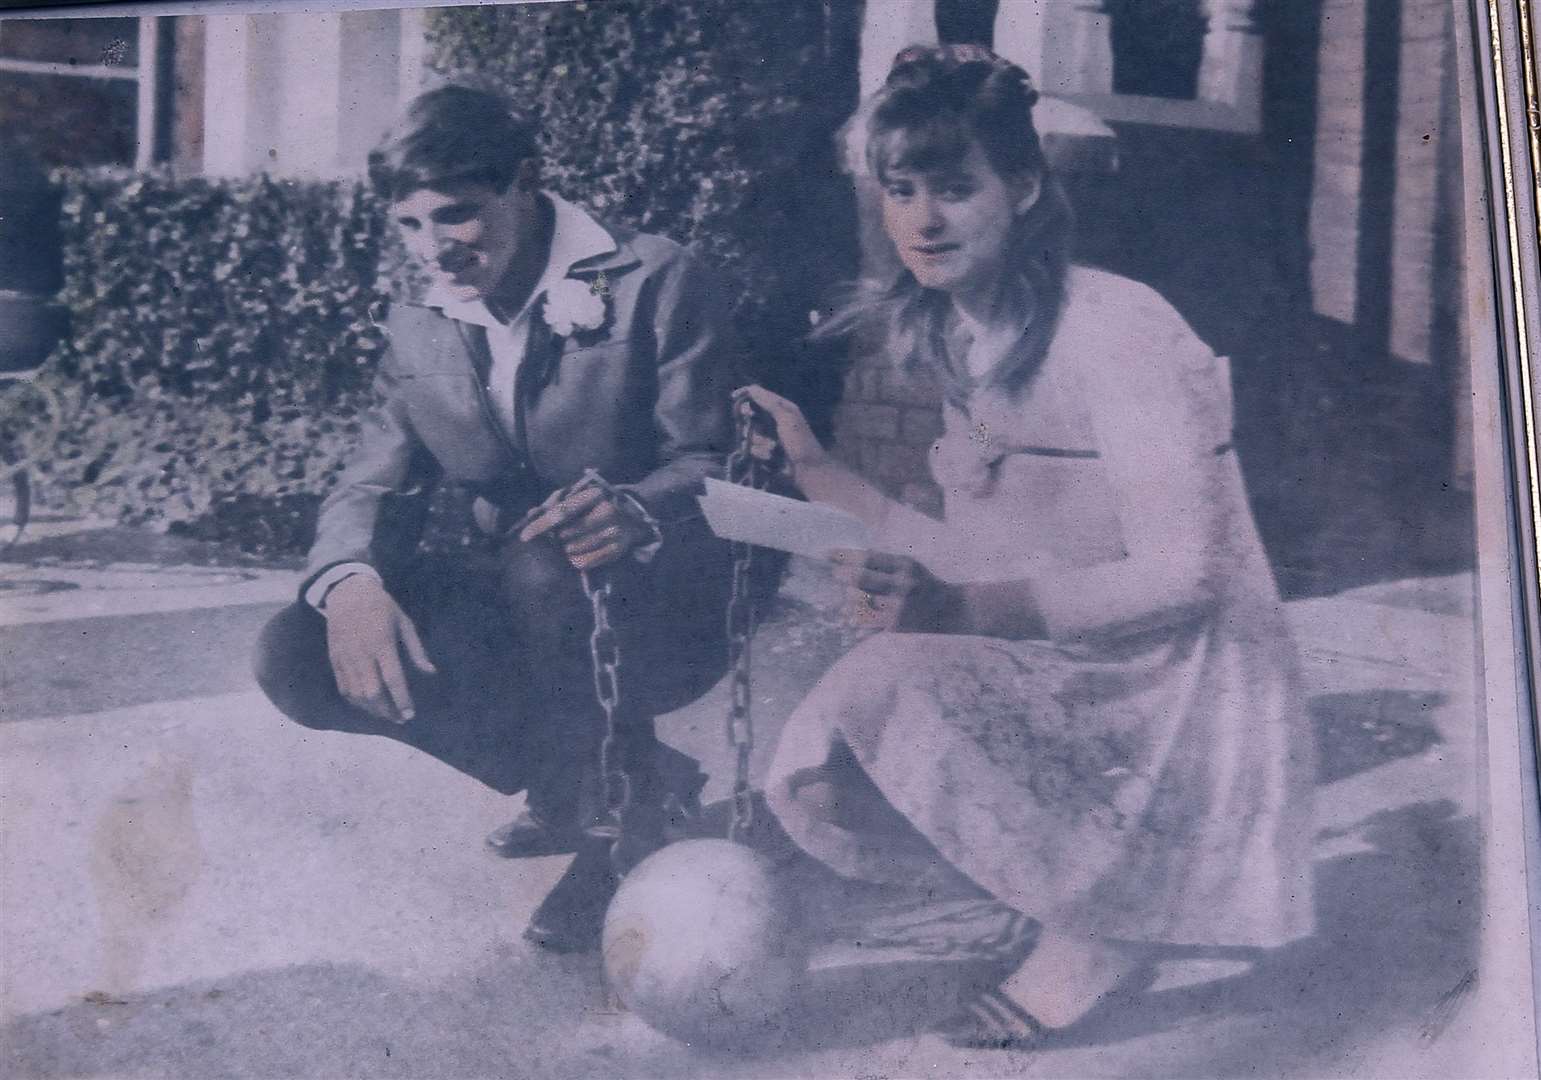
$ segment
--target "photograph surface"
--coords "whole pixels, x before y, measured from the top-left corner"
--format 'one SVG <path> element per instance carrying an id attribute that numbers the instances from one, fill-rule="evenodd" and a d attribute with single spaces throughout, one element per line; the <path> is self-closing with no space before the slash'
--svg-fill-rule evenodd
<path id="1" fill-rule="evenodd" d="M 0 1070 L 12 1077 L 1513 1077 L 1537 1072 L 1526 870 L 1535 768 L 1521 612 L 1523 464 L 1513 457 L 1515 376 L 1500 341 L 1487 8 L 1448 0 L 568 0 L 479 6 L 120 6 L 0 15 Z"/>

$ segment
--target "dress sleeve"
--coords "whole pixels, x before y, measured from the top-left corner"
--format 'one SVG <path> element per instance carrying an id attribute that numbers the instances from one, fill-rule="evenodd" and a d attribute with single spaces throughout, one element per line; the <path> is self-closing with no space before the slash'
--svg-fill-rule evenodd
<path id="1" fill-rule="evenodd" d="M 1073 572 L 1043 574 L 1033 584 L 1036 604 L 1051 639 L 1066 643 L 1138 633 L 1189 621 L 1215 606 L 1219 585 L 1215 556 L 1225 547 L 1226 518 L 1238 496 L 1222 489 L 1221 457 L 1230 452 L 1230 391 L 1225 364 L 1202 343 L 1177 313 L 1152 293 L 1143 317 L 1124 324 L 1136 328 L 1114 347 L 1085 360 L 1094 422 L 1118 506 L 1125 544 L 1125 558 Z"/>

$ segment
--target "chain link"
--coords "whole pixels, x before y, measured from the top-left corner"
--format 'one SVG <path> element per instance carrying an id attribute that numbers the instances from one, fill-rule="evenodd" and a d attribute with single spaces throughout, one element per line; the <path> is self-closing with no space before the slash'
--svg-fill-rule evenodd
<path id="1" fill-rule="evenodd" d="M 730 593 L 726 613 L 726 632 L 730 670 L 730 701 L 725 732 L 736 761 L 729 840 L 745 840 L 755 818 L 749 771 L 754 744 L 751 685 L 751 645 L 758 618 L 750 579 L 755 559 L 752 545 L 733 542 Z M 589 640 L 595 697 L 605 717 L 598 758 L 605 802 L 601 818 L 586 829 L 587 834 L 616 843 L 623 837 L 626 812 L 633 798 L 631 779 L 620 759 L 618 716 L 621 705 L 621 658 L 618 638 L 609 617 L 611 581 L 583 572 L 580 577 L 592 611 L 593 627 Z M 727 478 L 732 482 L 758 488 L 766 486 L 765 471 L 753 454 L 753 406 L 745 400 L 736 407 L 737 445 L 727 460 Z M 611 487 L 596 471 L 588 470 L 565 494 L 596 485 L 609 492 Z"/>
<path id="2" fill-rule="evenodd" d="M 592 837 L 617 842 L 623 835 L 625 814 L 632 801 L 632 781 L 622 762 L 618 734 L 621 693 L 620 671 L 622 662 L 618 637 L 608 615 L 613 586 L 607 576 L 584 571 L 579 574 L 583 589 L 590 604 L 593 623 L 589 642 L 595 697 L 603 713 L 603 726 L 599 748 L 599 768 L 603 791 L 603 805 L 599 819 L 586 827 L 585 832 Z M 563 496 L 570 495 L 593 485 L 613 495 L 611 487 L 596 471 L 589 469 Z"/>
<path id="3" fill-rule="evenodd" d="M 730 700 L 725 733 L 736 758 L 729 840 L 745 840 L 754 820 L 754 806 L 750 784 L 750 766 L 754 743 L 751 685 L 752 654 L 751 647 L 757 619 L 750 578 L 755 552 L 750 544 L 735 542 L 732 546 L 732 566 L 731 589 L 726 615 L 726 629 L 730 670 Z M 737 444 L 727 461 L 727 480 L 752 487 L 763 487 L 766 481 L 759 463 L 753 454 L 753 404 L 742 400 L 736 407 Z"/>
<path id="4" fill-rule="evenodd" d="M 613 841 L 621 838 L 624 814 L 631 801 L 631 783 L 629 775 L 619 760 L 618 731 L 618 713 L 621 699 L 619 675 L 621 659 L 617 636 L 609 620 L 609 603 L 612 587 L 608 579 L 596 586 L 588 572 L 582 572 L 581 578 L 585 592 L 590 601 L 594 624 L 589 641 L 596 698 L 603 712 L 604 722 L 599 749 L 599 768 L 603 784 L 604 804 L 601 818 L 585 830 L 592 836 Z"/>

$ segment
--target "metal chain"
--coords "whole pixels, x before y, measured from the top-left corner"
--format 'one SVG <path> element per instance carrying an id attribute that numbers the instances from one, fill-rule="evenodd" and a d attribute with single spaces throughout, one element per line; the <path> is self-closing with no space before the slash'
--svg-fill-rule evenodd
<path id="1" fill-rule="evenodd" d="M 726 612 L 726 631 L 730 668 L 730 701 L 725 732 L 736 757 L 729 840 L 745 840 L 755 818 L 749 770 L 754 744 L 751 689 L 751 645 L 758 621 L 751 584 L 754 551 L 751 545 L 733 542 L 730 594 Z M 591 836 L 617 842 L 623 837 L 625 815 L 632 798 L 631 778 L 618 758 L 617 731 L 621 697 L 619 641 L 609 617 L 610 580 L 595 581 L 587 571 L 579 575 L 592 612 L 593 626 L 589 641 L 595 696 L 605 716 L 598 760 L 604 793 L 603 817 L 585 830 Z M 758 488 L 766 486 L 765 471 L 753 454 L 753 405 L 742 401 L 736 409 L 737 445 L 727 460 L 727 478 L 732 482 Z M 566 494 L 595 484 L 609 492 L 611 486 L 596 472 L 589 470 Z"/>
<path id="2" fill-rule="evenodd" d="M 735 756 L 735 772 L 729 840 L 745 840 L 754 820 L 754 808 L 749 777 L 754 740 L 751 687 L 751 646 L 757 619 L 750 578 L 754 553 L 752 545 L 735 542 L 732 546 L 732 566 L 731 589 L 726 615 L 726 628 L 730 667 L 730 701 L 726 723 L 726 736 Z M 753 405 L 743 400 L 736 406 L 737 444 L 727 461 L 727 480 L 752 487 L 764 487 L 765 481 L 760 464 L 753 454 Z"/>
<path id="3" fill-rule="evenodd" d="M 594 624 L 589 641 L 596 699 L 604 713 L 604 725 L 599 748 L 599 768 L 603 784 L 604 802 L 602 818 L 588 827 L 585 832 L 594 837 L 614 841 L 621 838 L 624 813 L 631 803 L 631 778 L 620 761 L 617 740 L 617 715 L 620 704 L 619 674 L 621 659 L 617 636 L 609 620 L 609 603 L 612 587 L 608 579 L 596 586 L 587 571 L 580 574 L 584 590 L 590 601 Z"/>
<path id="4" fill-rule="evenodd" d="M 621 703 L 620 669 L 622 661 L 618 638 L 609 616 L 609 604 L 613 586 L 607 575 L 597 578 L 588 571 L 581 571 L 580 578 L 583 590 L 590 604 L 593 622 L 589 642 L 595 697 L 603 713 L 603 726 L 599 749 L 599 768 L 603 789 L 603 805 L 600 819 L 584 829 L 590 837 L 618 842 L 623 834 L 624 818 L 633 796 L 631 779 L 622 762 L 618 740 L 618 714 Z M 580 480 L 567 489 L 563 497 L 592 486 L 598 486 L 608 494 L 613 489 L 596 471 L 588 469 Z"/>

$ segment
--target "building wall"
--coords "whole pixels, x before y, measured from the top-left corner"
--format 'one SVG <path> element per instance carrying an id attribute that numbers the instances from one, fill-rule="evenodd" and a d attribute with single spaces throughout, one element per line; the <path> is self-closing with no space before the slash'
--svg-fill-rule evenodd
<path id="1" fill-rule="evenodd" d="M 258 171 L 297 176 L 348 176 L 362 172 L 369 151 L 422 80 L 424 53 L 423 12 L 390 10 L 311 14 L 222 15 L 203 18 L 204 68 L 219 75 L 204 80 L 202 165 L 211 174 L 238 175 Z"/>
<path id="2" fill-rule="evenodd" d="M 1317 312 L 1359 328 L 1367 346 L 1415 363 L 1435 363 L 1436 293 L 1450 284 L 1436 258 L 1440 229 L 1447 227 L 1439 197 L 1439 180 L 1448 147 L 1458 144 L 1459 132 L 1444 104 L 1454 82 L 1449 48 L 1451 7 L 1443 0 L 1324 0 L 1320 56 L 1315 182 L 1310 226 L 1312 298 Z"/>

